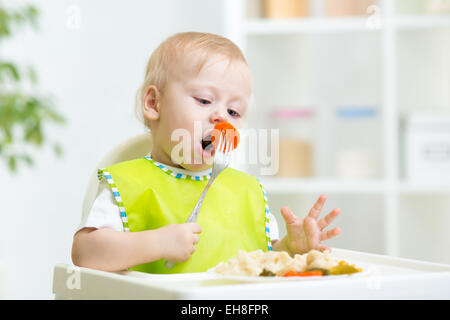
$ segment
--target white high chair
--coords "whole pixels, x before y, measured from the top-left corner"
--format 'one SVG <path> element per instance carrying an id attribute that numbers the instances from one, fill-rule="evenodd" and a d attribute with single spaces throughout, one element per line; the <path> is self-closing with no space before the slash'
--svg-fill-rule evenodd
<path id="1" fill-rule="evenodd" d="M 150 133 L 145 133 L 126 140 L 114 148 L 104 156 L 95 169 L 90 178 L 85 193 L 82 206 L 82 220 L 86 217 L 90 210 L 96 197 L 96 191 L 97 191 L 99 182 L 97 176 L 97 168 L 103 168 L 119 162 L 135 159 L 144 157 L 152 150 L 152 137 Z"/>
<path id="2" fill-rule="evenodd" d="M 241 280 L 221 278 L 207 272 L 166 275 L 144 273 L 133 271 L 108 272 L 78 267 L 68 264 L 56 264 L 54 268 L 53 281 L 53 291 L 56 299 L 202 299 L 232 300 L 285 299 L 450 299 L 450 265 L 446 265 L 412 260 L 341 249 L 333 248 L 333 253 L 341 259 L 350 261 L 372 272 L 364 277 L 337 280 L 297 281 L 263 282 L 249 283 Z M 151 151 L 152 139 L 150 134 L 146 133 L 127 140 L 111 150 L 100 162 L 96 168 L 106 167 L 115 163 L 143 157 Z M 92 207 L 98 186 L 97 172 L 95 171 L 90 178 L 82 206 L 82 214 L 84 219 Z"/>
<path id="3" fill-rule="evenodd" d="M 97 176 L 97 169 L 106 167 L 119 162 L 140 158 L 145 156 L 152 150 L 152 137 L 150 133 L 143 133 L 145 134 L 138 135 L 121 143 L 108 152 L 98 164 L 95 168 L 89 179 L 87 187 L 84 196 L 82 206 L 82 220 L 84 220 L 87 216 L 92 207 L 95 198 L 99 183 Z M 70 287 L 69 283 L 63 283 L 56 278 L 56 270 L 63 265 L 57 265 L 55 268 L 55 273 L 53 286 L 53 290 L 55 294 L 55 298 L 64 298 L 55 293 L 55 288 L 65 287 Z M 79 270 L 85 268 L 79 268 L 67 265 L 63 266 L 67 271 L 68 275 L 72 273 L 71 271 Z M 76 288 L 76 278 L 67 280 L 73 280 L 73 284 Z M 71 297 L 63 297 L 67 299 Z"/>

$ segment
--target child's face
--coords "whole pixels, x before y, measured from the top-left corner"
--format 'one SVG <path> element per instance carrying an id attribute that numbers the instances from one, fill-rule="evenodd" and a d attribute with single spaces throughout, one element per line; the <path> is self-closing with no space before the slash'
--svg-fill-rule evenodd
<path id="1" fill-rule="evenodd" d="M 184 63 L 177 68 L 180 74 L 176 79 L 169 81 L 159 99 L 158 119 L 150 119 L 153 141 L 152 157 L 157 161 L 171 165 L 195 171 L 204 170 L 211 167 L 214 150 L 209 148 L 204 149 L 204 141 L 210 134 L 216 123 L 225 121 L 229 122 L 238 129 L 242 128 L 249 104 L 251 95 L 251 75 L 248 66 L 242 61 L 231 61 L 221 56 L 216 56 L 209 59 L 198 74 L 195 71 L 195 64 L 186 58 Z M 144 116 L 146 117 L 145 107 Z"/>

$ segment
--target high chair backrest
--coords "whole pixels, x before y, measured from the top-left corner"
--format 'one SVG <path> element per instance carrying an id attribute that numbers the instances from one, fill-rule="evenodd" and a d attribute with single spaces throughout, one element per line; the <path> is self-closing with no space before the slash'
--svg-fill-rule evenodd
<path id="1" fill-rule="evenodd" d="M 145 156 L 152 150 L 152 138 L 150 133 L 146 133 L 134 137 L 127 140 L 118 145 L 108 152 L 98 164 L 91 176 L 84 196 L 82 207 L 82 221 L 90 211 L 97 194 L 98 184 L 99 184 L 97 176 L 97 169 L 106 167 L 119 162 L 140 158 Z"/>

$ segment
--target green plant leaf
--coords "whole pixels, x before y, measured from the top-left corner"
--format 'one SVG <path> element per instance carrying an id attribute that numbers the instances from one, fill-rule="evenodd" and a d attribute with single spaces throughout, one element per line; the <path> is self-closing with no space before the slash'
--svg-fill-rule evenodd
<path id="1" fill-rule="evenodd" d="M 37 74 L 35 70 L 32 66 L 28 66 L 27 69 L 27 74 L 30 81 L 33 85 L 37 85 L 38 81 L 38 79 Z"/>
<path id="2" fill-rule="evenodd" d="M 50 123 L 63 124 L 66 120 L 54 107 L 52 99 L 41 95 L 36 91 L 30 93 L 22 90 L 23 83 L 28 80 L 35 91 L 38 80 L 36 70 L 31 66 L 21 68 L 13 62 L 0 60 L 0 161 L 4 161 L 12 172 L 16 172 L 20 162 L 32 166 L 33 160 L 32 155 L 17 151 L 25 145 L 32 145 L 40 147 L 48 140 L 45 134 L 44 127 Z M 39 12 L 38 8 L 32 5 L 28 5 L 15 9 L 6 8 L 0 3 L 0 41 L 12 36 L 19 28 L 28 24 L 37 29 Z M 52 143 L 53 149 L 57 157 L 62 155 L 62 147 L 57 143 Z"/>
<path id="3" fill-rule="evenodd" d="M 2 37 L 6 37 L 10 35 L 10 18 L 8 13 L 4 8 L 0 7 L 0 40 Z"/>
<path id="4" fill-rule="evenodd" d="M 63 154 L 63 150 L 60 144 L 56 143 L 53 145 L 53 149 L 57 157 L 61 157 Z"/>
<path id="5" fill-rule="evenodd" d="M 0 62 L 0 82 L 3 82 L 7 77 L 12 79 L 17 82 L 20 81 L 20 75 L 18 69 L 13 63 L 5 62 Z"/>
<path id="6" fill-rule="evenodd" d="M 13 156 L 9 156 L 8 159 L 8 165 L 11 171 L 14 172 L 16 171 L 17 167 L 17 161 L 15 157 Z"/>
<path id="7" fill-rule="evenodd" d="M 24 163 L 25 162 L 28 166 L 32 166 L 34 163 L 30 155 L 26 154 L 22 154 L 20 157 L 21 161 L 22 159 Z"/>
<path id="8" fill-rule="evenodd" d="M 0 38 L 6 38 L 12 35 L 12 31 L 14 27 L 19 27 L 23 25 L 28 22 L 34 29 L 38 29 L 38 21 L 39 11 L 36 6 L 31 5 L 27 5 L 21 8 L 13 10 L 13 9 L 6 8 L 0 4 Z"/>

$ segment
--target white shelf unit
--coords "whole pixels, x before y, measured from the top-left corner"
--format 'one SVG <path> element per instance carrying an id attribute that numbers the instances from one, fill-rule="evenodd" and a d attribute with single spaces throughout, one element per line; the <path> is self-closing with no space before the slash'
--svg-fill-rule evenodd
<path id="1" fill-rule="evenodd" d="M 381 30 L 376 27 L 370 27 L 366 17 L 356 17 L 336 18 L 332 17 L 328 18 L 313 18 L 291 19 L 274 19 L 254 18 L 243 22 L 244 29 L 243 32 L 246 36 L 261 35 L 286 34 L 322 32 L 330 33 L 349 32 L 376 32 Z M 392 22 L 392 28 L 397 30 L 420 29 L 443 28 L 450 27 L 450 20 L 448 15 L 438 15 L 434 14 L 422 15 L 416 14 L 412 15 L 397 16 Z"/>
<path id="2" fill-rule="evenodd" d="M 246 56 L 248 56 L 249 42 L 253 37 L 268 37 L 269 41 L 276 36 L 309 36 L 313 34 L 345 34 L 349 36 L 368 33 L 377 34 L 380 42 L 381 72 L 381 94 L 380 101 L 382 126 L 380 130 L 382 139 L 382 170 L 380 179 L 357 181 L 345 181 L 337 179 L 310 178 L 312 179 L 292 178 L 260 177 L 269 195 L 273 196 L 329 193 L 355 195 L 365 194 L 381 196 L 384 203 L 384 254 L 399 256 L 399 223 L 398 219 L 399 203 L 402 197 L 428 196 L 450 196 L 450 182 L 421 184 L 417 185 L 402 180 L 399 170 L 400 157 L 399 150 L 399 127 L 400 113 L 398 93 L 398 38 L 400 33 L 412 30 L 441 30 L 450 28 L 450 15 L 422 14 L 404 15 L 396 14 L 395 1 L 389 0 L 378 1 L 381 14 L 381 27 L 370 27 L 367 23 L 368 17 L 350 17 L 338 18 L 316 17 L 281 20 L 276 20 L 260 18 L 248 18 L 246 11 L 246 0 L 224 0 L 225 30 L 224 34 L 240 46 Z"/>
<path id="3" fill-rule="evenodd" d="M 352 17 L 350 18 L 314 18 L 292 19 L 252 19 L 244 23 L 245 34 L 249 36 L 254 35 L 274 34 L 279 33 L 283 34 L 292 33 L 319 32 L 325 32 L 329 33 L 336 32 L 361 32 L 374 31 L 377 29 L 368 29 L 366 23 L 367 19 L 358 17 Z"/>
<path id="4" fill-rule="evenodd" d="M 293 194 L 297 193 L 312 194 L 324 193 L 343 194 L 354 194 L 383 195 L 386 191 L 388 184 L 385 180 L 343 180 L 304 178 L 266 178 L 262 177 L 260 179 L 266 190 L 273 194 Z M 446 183 L 425 183 L 417 184 L 397 181 L 393 186 L 394 190 L 399 194 L 404 195 L 439 195 L 450 196 L 450 184 Z"/>

